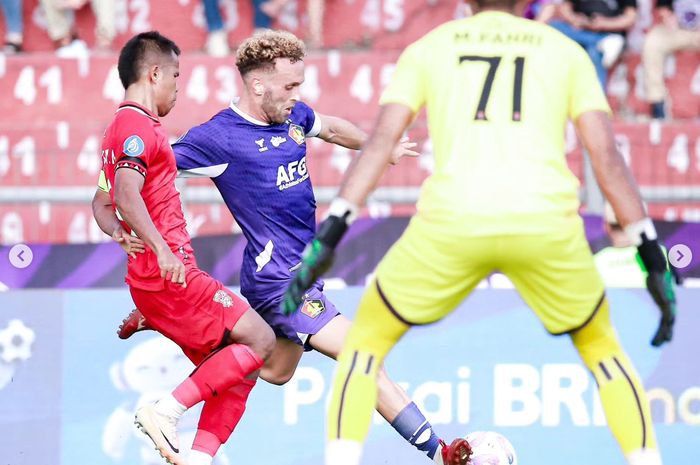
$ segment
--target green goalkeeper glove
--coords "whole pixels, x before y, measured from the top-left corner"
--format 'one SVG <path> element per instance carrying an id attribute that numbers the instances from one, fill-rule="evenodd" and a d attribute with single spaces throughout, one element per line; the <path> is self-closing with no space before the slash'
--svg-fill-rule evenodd
<path id="1" fill-rule="evenodd" d="M 643 271 L 647 272 L 646 287 L 661 312 L 661 319 L 657 330 L 651 342 L 653 346 L 660 347 L 663 343 L 671 341 L 676 314 L 676 299 L 673 274 L 670 270 L 664 250 L 656 238 L 656 232 L 650 219 L 646 219 L 625 228 L 628 234 L 638 247 L 637 257 Z"/>
<path id="2" fill-rule="evenodd" d="M 320 278 L 322 274 L 329 270 L 333 262 L 336 247 L 355 217 L 356 207 L 342 199 L 335 199 L 331 205 L 328 217 L 320 224 L 314 239 L 306 247 L 302 255 L 302 260 L 298 270 L 289 283 L 281 305 L 282 314 L 291 315 L 296 311 L 304 300 L 307 290 Z"/>

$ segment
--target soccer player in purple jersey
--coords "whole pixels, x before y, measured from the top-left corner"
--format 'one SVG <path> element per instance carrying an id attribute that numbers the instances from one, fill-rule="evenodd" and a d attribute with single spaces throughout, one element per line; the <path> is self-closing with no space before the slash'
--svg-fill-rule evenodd
<path id="1" fill-rule="evenodd" d="M 305 244 L 313 238 L 316 228 L 316 203 L 306 163 L 306 138 L 314 137 L 355 150 L 362 147 L 368 136 L 353 124 L 340 118 L 318 114 L 300 100 L 300 87 L 304 80 L 304 43 L 290 33 L 277 31 L 265 31 L 246 40 L 238 49 L 236 63 L 245 86 L 240 99 L 205 123 L 191 129 L 173 145 L 181 176 L 203 176 L 211 178 L 240 226 L 247 240 L 241 273 L 241 292 L 257 312 L 270 324 L 277 336 L 276 348 L 263 367 L 261 377 L 270 383 L 282 385 L 291 378 L 304 351 L 315 350 L 336 359 L 351 324 L 323 294 L 323 281 L 317 281 L 306 294 L 298 312 L 288 318 L 280 312 L 280 304 L 290 279 L 300 262 Z M 422 413 L 406 394 L 382 369 L 379 373 L 379 391 L 377 410 L 406 440 L 439 464 L 465 465 L 471 451 L 465 439 L 457 438 L 449 446 L 439 439 Z M 148 325 L 136 309 L 120 327 L 119 336 L 125 338 Z M 405 155 L 418 155 L 410 149 L 416 144 L 404 142 L 394 148 L 393 163 Z M 195 444 L 192 448 L 212 457 L 222 442 L 214 441 L 208 444 Z"/>

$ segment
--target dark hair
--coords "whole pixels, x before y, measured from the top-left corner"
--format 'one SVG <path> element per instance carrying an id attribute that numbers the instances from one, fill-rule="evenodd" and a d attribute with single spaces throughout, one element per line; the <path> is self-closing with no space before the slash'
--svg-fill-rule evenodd
<path id="1" fill-rule="evenodd" d="M 118 63 L 118 71 L 120 79 L 125 89 L 138 80 L 142 69 L 146 61 L 147 56 L 153 53 L 161 55 L 170 56 L 172 52 L 179 56 L 181 52 L 178 46 L 171 40 L 162 35 L 156 31 L 149 31 L 137 35 L 131 38 L 123 47 L 120 52 Z"/>

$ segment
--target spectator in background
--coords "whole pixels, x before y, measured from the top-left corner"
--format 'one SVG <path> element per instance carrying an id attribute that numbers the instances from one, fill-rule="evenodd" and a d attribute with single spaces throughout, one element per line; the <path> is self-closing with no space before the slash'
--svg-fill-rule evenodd
<path id="1" fill-rule="evenodd" d="M 3 15 L 5 16 L 6 32 L 5 42 L 3 48 L 3 52 L 7 54 L 14 54 L 22 51 L 23 37 L 22 0 L 3 0 L 0 4 L 2 7 Z"/>
<path id="2" fill-rule="evenodd" d="M 545 23 L 550 22 L 558 13 L 559 6 L 562 2 L 558 0 L 531 0 L 525 7 L 522 15 L 526 18 Z"/>
<path id="3" fill-rule="evenodd" d="M 307 5 L 308 27 L 304 40 L 306 47 L 312 49 L 323 48 L 323 22 L 325 7 L 325 0 L 307 0 Z M 289 0 L 254 0 L 261 13 L 270 18 L 275 18 L 279 16 Z"/>
<path id="4" fill-rule="evenodd" d="M 325 6 L 325 0 L 307 0 L 308 30 L 308 34 L 305 41 L 308 47 L 314 49 L 323 48 L 323 22 Z"/>
<path id="5" fill-rule="evenodd" d="M 280 14 L 282 10 L 289 0 L 266 0 L 261 2 L 253 1 L 256 5 L 256 10 L 258 5 L 261 12 L 262 12 L 270 18 L 275 18 Z"/>
<path id="6" fill-rule="evenodd" d="M 700 50 L 700 0 L 658 0 L 655 8 L 661 22 L 650 30 L 644 41 L 642 57 L 644 67 L 647 99 L 650 103 L 651 116 L 656 119 L 663 119 L 667 116 L 664 106 L 666 94 L 666 89 L 664 81 L 664 61 L 668 55 L 680 50 Z"/>
<path id="7" fill-rule="evenodd" d="M 75 11 L 80 9 L 86 4 L 88 0 L 41 0 L 41 4 L 45 12 L 49 37 L 53 40 L 57 49 L 56 54 L 60 57 L 69 58 L 86 55 L 88 51 L 86 43 L 79 39 L 75 27 Z M 116 33 L 115 22 L 115 0 L 91 0 L 91 7 L 96 18 L 95 41 L 95 46 L 97 50 L 105 51 L 109 50 Z"/>
<path id="8" fill-rule="evenodd" d="M 562 3 L 559 12 L 562 20 L 553 21 L 549 24 L 554 27 L 581 45 L 587 52 L 594 64 L 601 85 L 605 88 L 607 79 L 607 71 L 618 59 L 624 49 L 626 33 L 634 26 L 637 14 L 636 0 L 567 0 Z"/>
<path id="9" fill-rule="evenodd" d="M 229 48 L 227 33 L 225 29 L 219 6 L 219 0 L 203 0 L 204 11 L 208 33 L 207 40 L 205 46 L 205 50 L 210 56 L 217 57 L 226 57 L 230 52 L 230 46 Z"/>
<path id="10" fill-rule="evenodd" d="M 252 0 L 254 12 L 254 33 L 264 29 L 270 29 L 272 25 L 272 18 L 277 17 L 286 3 L 287 3 L 287 0 L 283 0 L 279 1 L 275 0 Z"/>

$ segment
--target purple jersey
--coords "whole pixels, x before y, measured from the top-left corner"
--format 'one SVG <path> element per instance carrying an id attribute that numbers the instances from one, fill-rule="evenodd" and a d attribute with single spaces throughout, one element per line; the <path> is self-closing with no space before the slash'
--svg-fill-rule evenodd
<path id="1" fill-rule="evenodd" d="M 304 246 L 314 237 L 316 203 L 306 164 L 306 138 L 319 135 L 321 123 L 315 112 L 304 103 L 299 102 L 294 107 L 287 121 L 281 124 L 266 124 L 245 114 L 234 105 L 221 111 L 208 121 L 191 129 L 173 145 L 178 168 L 183 176 L 206 176 L 212 179 L 235 218 L 247 240 L 241 272 L 241 292 L 256 310 L 266 309 L 279 304 L 295 266 L 299 263 Z"/>

